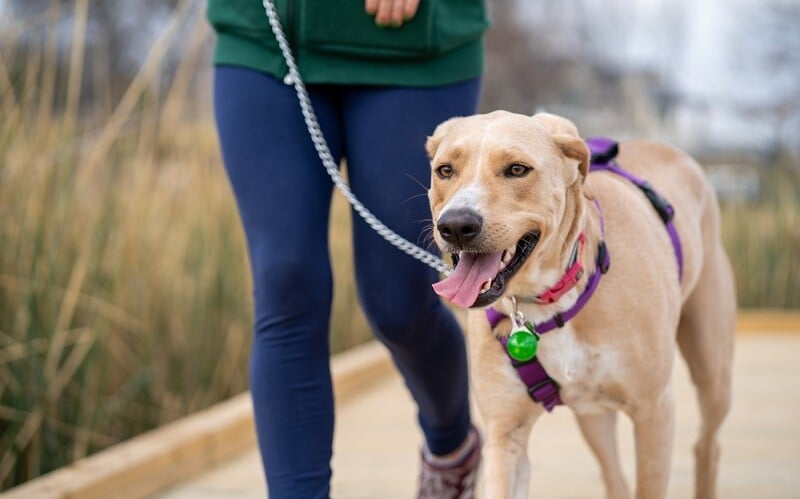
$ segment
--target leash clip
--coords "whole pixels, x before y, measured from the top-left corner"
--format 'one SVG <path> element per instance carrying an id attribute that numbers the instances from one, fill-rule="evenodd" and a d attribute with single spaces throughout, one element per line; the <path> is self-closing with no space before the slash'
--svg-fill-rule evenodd
<path id="1" fill-rule="evenodd" d="M 517 299 L 515 296 L 511 296 L 512 307 L 512 311 L 509 317 L 512 323 L 512 331 L 524 328 L 526 323 L 525 317 L 523 312 L 518 307 Z"/>

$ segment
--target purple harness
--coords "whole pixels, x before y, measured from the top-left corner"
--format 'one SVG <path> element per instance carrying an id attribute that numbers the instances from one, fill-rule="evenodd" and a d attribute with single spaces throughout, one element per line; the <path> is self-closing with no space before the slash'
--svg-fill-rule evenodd
<path id="1" fill-rule="evenodd" d="M 683 268 L 683 258 L 680 239 L 673 223 L 674 209 L 668 202 L 655 191 L 649 182 L 634 175 L 615 164 L 614 159 L 618 153 L 618 143 L 609 138 L 595 137 L 586 140 L 591 153 L 590 171 L 608 171 L 625 178 L 638 187 L 645 195 L 657 212 L 664 223 L 672 242 L 678 265 L 679 278 L 682 278 Z"/>
<path id="2" fill-rule="evenodd" d="M 586 141 L 591 153 L 590 171 L 608 171 L 626 178 L 643 192 L 655 209 L 664 223 L 670 237 L 678 263 L 679 279 L 683 272 L 683 258 L 679 236 L 673 224 L 674 208 L 652 188 L 648 182 L 620 168 L 614 161 L 618 151 L 618 143 L 608 138 L 596 137 Z M 563 404 L 559 396 L 558 385 L 546 372 L 537 357 L 525 362 L 520 362 L 508 356 L 513 366 L 527 387 L 529 394 L 534 401 L 541 403 L 549 413 L 555 406 Z M 597 268 L 589 278 L 586 287 L 574 305 L 566 311 L 558 313 L 549 319 L 534 326 L 536 333 L 542 334 L 561 327 L 579 313 L 594 293 L 603 274 L 607 273 L 610 263 L 610 257 L 602 237 L 598 247 Z M 486 315 L 492 329 L 506 316 L 493 308 L 487 308 Z M 604 225 L 599 203 L 594 201 L 600 217 L 601 233 L 604 237 Z M 507 338 L 504 337 L 499 340 L 506 351 Z"/>

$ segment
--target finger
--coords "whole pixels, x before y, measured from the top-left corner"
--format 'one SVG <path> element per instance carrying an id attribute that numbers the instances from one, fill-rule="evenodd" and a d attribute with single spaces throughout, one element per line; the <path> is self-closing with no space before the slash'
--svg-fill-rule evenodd
<path id="1" fill-rule="evenodd" d="M 391 21 L 391 15 L 393 3 L 394 0 L 378 0 L 378 4 L 375 16 L 375 21 L 377 25 L 384 26 L 389 25 Z"/>
<path id="2" fill-rule="evenodd" d="M 378 6 L 379 0 L 366 0 L 365 5 L 365 9 L 368 14 L 375 15 Z"/>
<path id="3" fill-rule="evenodd" d="M 420 4 L 420 0 L 406 0 L 405 3 L 403 13 L 406 21 L 412 19 L 415 15 Z"/>
<path id="4" fill-rule="evenodd" d="M 394 0 L 392 7 L 391 18 L 391 22 L 393 26 L 397 27 L 401 26 L 404 20 L 404 14 L 405 0 Z"/>

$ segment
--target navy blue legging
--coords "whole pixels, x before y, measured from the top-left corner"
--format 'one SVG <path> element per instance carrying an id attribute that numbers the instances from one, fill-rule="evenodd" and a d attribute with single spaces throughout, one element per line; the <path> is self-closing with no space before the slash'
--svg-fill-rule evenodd
<path id="1" fill-rule="evenodd" d="M 332 185 L 311 143 L 292 88 L 268 75 L 242 68 L 219 65 L 215 70 L 215 111 L 224 160 L 247 238 L 254 290 L 255 316 L 250 378 L 258 439 L 271 499 L 328 497 L 331 472 L 330 465 L 334 421 L 328 338 L 332 291 L 332 278 L 328 248 L 328 224 Z M 428 183 L 430 172 L 423 143 L 439 123 L 454 116 L 474 113 L 480 86 L 478 79 L 447 86 L 427 88 L 313 85 L 308 88 L 318 118 L 335 160 L 346 157 L 351 188 L 363 203 L 387 225 L 412 242 L 423 241 L 422 233 L 430 216 L 425 189 L 417 182 Z M 437 273 L 391 246 L 354 214 L 353 241 L 357 286 L 361 303 L 376 336 L 387 346 L 419 409 L 419 419 L 428 447 L 436 454 L 446 454 L 464 442 L 470 424 L 465 349 L 462 335 L 454 318 L 433 293 L 430 286 L 437 278 Z"/>

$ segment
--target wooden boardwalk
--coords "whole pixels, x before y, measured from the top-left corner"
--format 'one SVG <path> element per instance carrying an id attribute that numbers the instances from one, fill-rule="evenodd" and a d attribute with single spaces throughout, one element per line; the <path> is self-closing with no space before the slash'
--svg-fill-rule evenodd
<path id="1" fill-rule="evenodd" d="M 721 432 L 722 455 L 719 493 L 721 498 L 800 498 L 800 330 L 792 333 L 740 334 L 737 340 L 733 408 Z M 332 497 L 344 499 L 385 499 L 413 497 L 418 473 L 418 451 L 421 435 L 415 424 L 414 409 L 399 377 L 394 373 L 338 407 Z M 582 440 L 569 410 L 563 407 L 541 418 L 534 428 L 529 449 L 532 465 L 531 497 L 552 498 L 595 498 L 604 496 L 595 462 Z M 266 494 L 257 451 L 253 449 L 194 479 L 181 483 L 152 497 L 160 499 L 265 498 Z M 692 497 L 693 442 L 699 422 L 694 396 L 683 361 L 678 359 L 675 375 L 677 402 L 677 431 L 669 498 Z M 630 485 L 633 477 L 632 429 L 626 418 L 621 417 L 619 429 L 622 457 Z"/>

